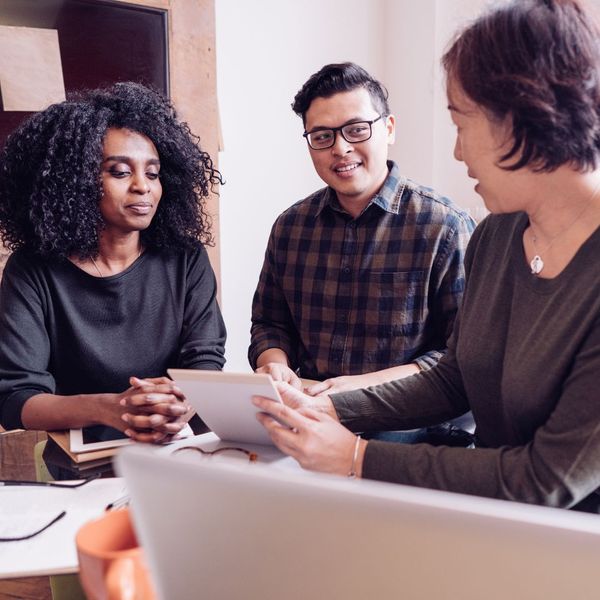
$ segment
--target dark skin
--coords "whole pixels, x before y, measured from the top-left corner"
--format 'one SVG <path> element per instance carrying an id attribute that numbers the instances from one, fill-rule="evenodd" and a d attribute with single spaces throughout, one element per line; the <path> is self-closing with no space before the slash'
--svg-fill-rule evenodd
<path id="1" fill-rule="evenodd" d="M 138 259 L 144 249 L 141 244 L 140 232 L 149 226 L 162 196 L 162 186 L 159 178 L 160 162 L 157 150 L 151 140 L 142 134 L 125 129 L 108 129 L 104 139 L 101 172 L 103 194 L 99 206 L 104 222 L 99 234 L 99 252 L 97 258 L 80 260 L 75 255 L 69 258 L 79 268 L 96 277 L 104 277 L 122 272 Z M 28 399 L 23 408 L 22 421 L 26 428 L 44 430 L 78 428 L 93 425 L 107 425 L 124 432 L 134 440 L 154 443 L 166 441 L 181 430 L 187 420 L 189 408 L 180 389 L 167 377 L 140 379 L 133 376 L 129 379 L 130 387 L 119 393 L 86 394 L 66 396 L 54 394 L 37 394 Z"/>

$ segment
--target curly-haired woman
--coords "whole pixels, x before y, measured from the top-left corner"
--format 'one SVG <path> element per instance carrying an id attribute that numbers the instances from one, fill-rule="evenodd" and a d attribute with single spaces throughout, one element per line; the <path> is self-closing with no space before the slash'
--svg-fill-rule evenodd
<path id="1" fill-rule="evenodd" d="M 164 375 L 168 366 L 218 370 L 224 365 L 225 328 L 216 300 L 216 281 L 202 243 L 211 243 L 208 218 L 202 204 L 220 175 L 187 126 L 177 120 L 173 107 L 156 93 L 136 83 L 119 83 L 108 89 L 91 91 L 34 115 L 9 137 L 0 159 L 0 234 L 12 253 L 5 268 L 0 292 L 0 421 L 5 428 L 60 429 L 97 425 L 117 428 L 136 440 L 159 441 L 180 430 L 186 408 L 181 391 Z"/>

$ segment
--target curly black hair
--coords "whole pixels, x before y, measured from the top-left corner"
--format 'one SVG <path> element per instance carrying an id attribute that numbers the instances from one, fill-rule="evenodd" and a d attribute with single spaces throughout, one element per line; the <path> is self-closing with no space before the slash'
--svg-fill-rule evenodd
<path id="1" fill-rule="evenodd" d="M 199 139 L 192 134 L 187 124 L 178 121 L 174 107 L 157 92 L 137 83 L 125 82 L 107 88 L 87 91 L 32 116 L 10 135 L 0 156 L 0 233 L 6 247 L 12 250 L 21 249 L 44 258 L 76 256 L 84 259 L 98 254 L 98 235 L 103 226 L 99 205 L 102 192 L 101 169 L 104 137 L 108 128 L 124 128 L 147 136 L 155 144 L 161 163 L 162 197 L 150 226 L 141 233 L 142 243 L 148 248 L 173 250 L 194 247 L 199 241 L 208 245 L 213 243 L 210 218 L 205 209 L 205 200 L 214 185 L 222 183 L 221 175 L 214 167 L 210 156 L 200 148 Z"/>

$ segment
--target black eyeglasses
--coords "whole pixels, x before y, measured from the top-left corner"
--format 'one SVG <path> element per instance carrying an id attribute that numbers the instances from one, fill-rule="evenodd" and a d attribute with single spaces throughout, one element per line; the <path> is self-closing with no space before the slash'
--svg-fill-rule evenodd
<path id="1" fill-rule="evenodd" d="M 49 522 L 45 525 L 30 534 L 26 534 L 21 536 L 7 537 L 0 537 L 0 542 L 23 541 L 34 537 L 41 533 L 60 520 L 66 515 L 66 511 L 63 511 L 55 517 Z"/>
<path id="2" fill-rule="evenodd" d="M 81 487 L 94 480 L 100 478 L 100 473 L 97 473 L 81 481 L 74 483 L 55 481 L 51 481 L 45 482 L 29 480 L 0 480 L 0 487 L 7 486 L 35 486 L 54 487 L 75 489 Z"/>
<path id="3" fill-rule="evenodd" d="M 227 452 L 240 452 L 244 454 L 248 457 L 249 462 L 253 463 L 258 461 L 258 454 L 256 453 L 240 447 L 221 447 L 214 450 L 209 451 L 196 446 L 184 446 L 174 450 L 171 454 L 174 454 L 186 450 L 190 450 L 199 452 L 203 455 L 209 456 Z"/>
<path id="4" fill-rule="evenodd" d="M 306 139 L 310 147 L 316 150 L 320 150 L 330 148 L 335 144 L 336 138 L 336 133 L 339 131 L 344 139 L 349 143 L 357 143 L 366 141 L 372 137 L 372 125 L 385 116 L 381 115 L 373 120 L 352 122 L 339 127 L 331 128 L 318 128 L 309 132 L 304 131 L 303 135 Z"/>

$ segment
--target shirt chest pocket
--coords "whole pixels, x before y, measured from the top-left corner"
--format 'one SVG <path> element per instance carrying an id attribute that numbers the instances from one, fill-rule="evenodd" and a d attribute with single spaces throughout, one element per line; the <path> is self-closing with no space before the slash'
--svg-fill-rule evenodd
<path id="1" fill-rule="evenodd" d="M 427 301 L 427 280 L 425 271 L 404 271 L 400 272 L 371 272 L 359 284 L 369 288 L 364 290 L 364 294 L 369 298 L 366 322 L 370 328 L 377 328 L 377 336 L 394 335 L 417 336 L 422 329 L 426 317 Z"/>

